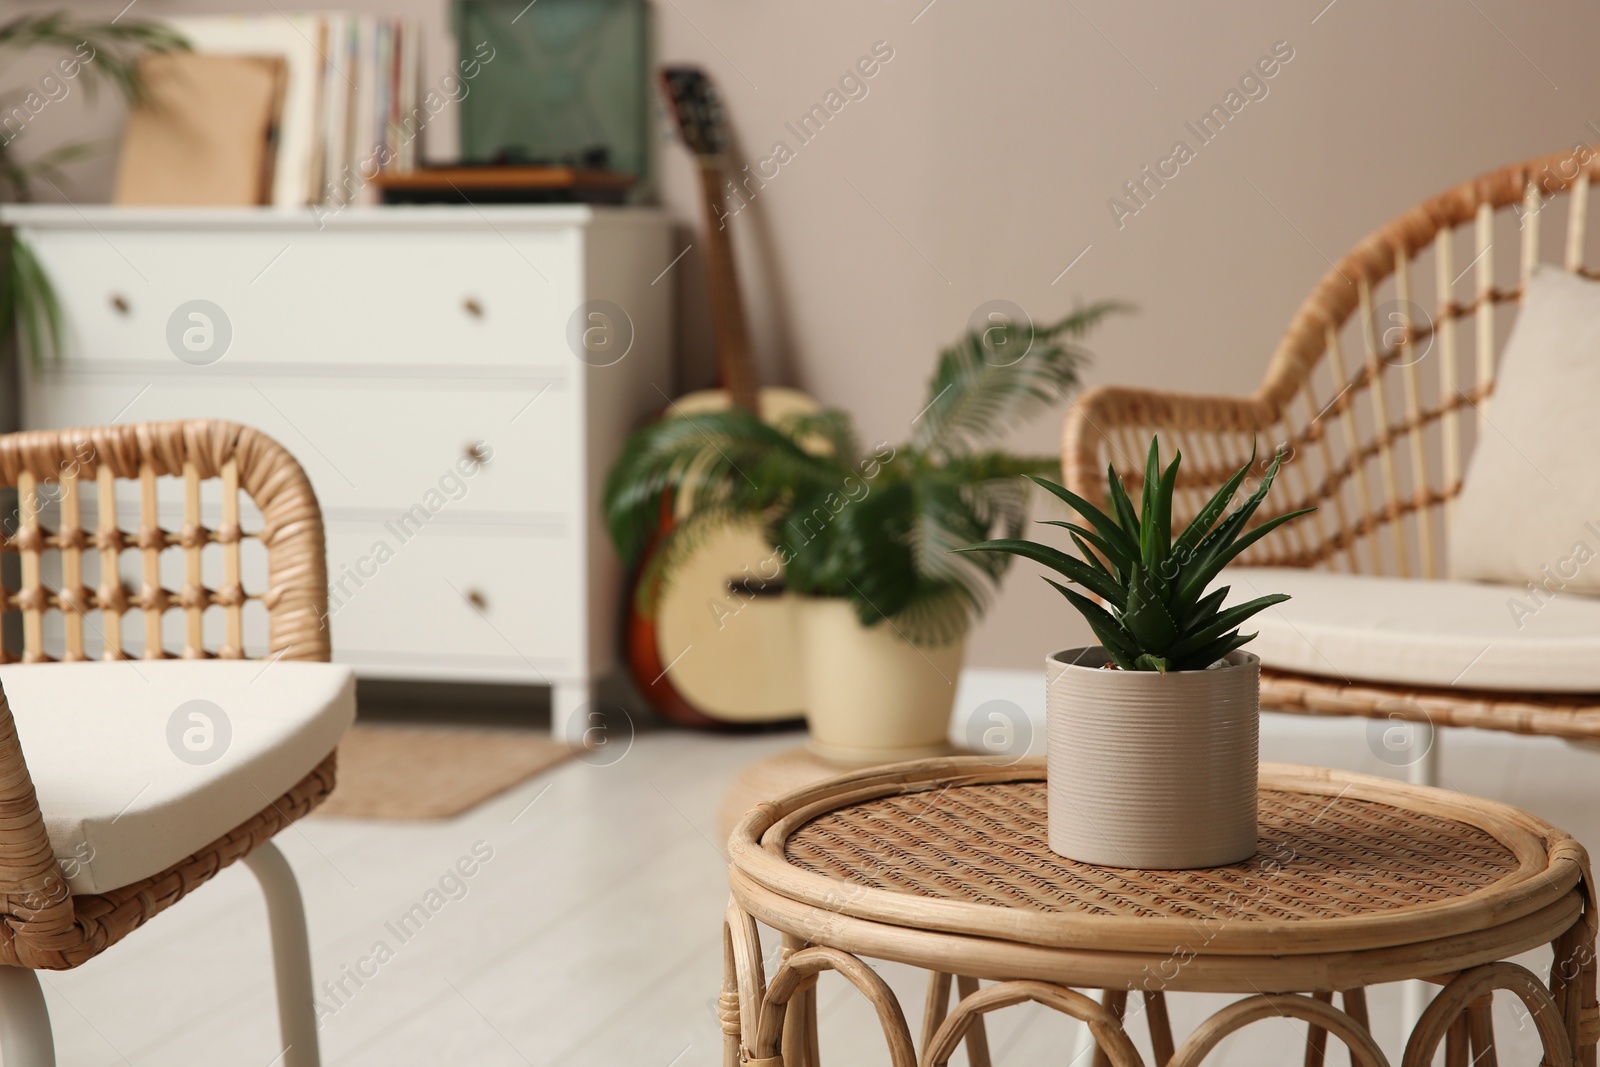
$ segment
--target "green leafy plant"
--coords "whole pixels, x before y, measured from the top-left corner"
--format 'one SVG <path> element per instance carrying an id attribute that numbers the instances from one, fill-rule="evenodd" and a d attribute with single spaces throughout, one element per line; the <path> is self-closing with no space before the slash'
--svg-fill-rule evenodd
<path id="1" fill-rule="evenodd" d="M 991 447 L 994 439 L 1057 402 L 1075 387 L 1085 354 L 1071 342 L 1123 305 L 1105 301 L 1081 308 L 1048 328 L 1005 323 L 970 333 L 941 353 L 910 442 L 862 449 L 846 412 L 830 410 L 796 416 L 771 426 L 743 408 L 667 418 L 630 436 L 607 480 L 602 506 L 613 541 L 624 560 L 637 565 L 654 545 L 639 585 L 640 609 L 650 614 L 659 586 L 708 535 L 731 524 L 758 523 L 773 553 L 758 579 L 782 579 L 788 590 L 804 595 L 847 598 L 864 625 L 888 621 L 906 640 L 925 645 L 940 645 L 958 638 L 986 605 L 1009 560 L 959 555 L 951 550 L 992 533 L 1017 536 L 1026 518 L 1027 486 L 1019 477 L 1058 470 L 1055 458 L 1014 455 Z M 995 362 L 995 352 L 1025 352 L 1015 361 Z M 677 504 L 664 509 L 663 496 Z"/>
<path id="2" fill-rule="evenodd" d="M 105 21 L 85 20 L 59 12 L 22 15 L 0 24 L 0 67 L 6 66 L 6 54 L 40 48 L 64 52 L 63 63 L 46 75 L 61 87 L 80 82 L 88 99 L 93 99 L 100 86 L 109 85 L 130 101 L 139 99 L 143 89 L 138 67 L 138 57 L 148 52 L 186 49 L 189 45 L 180 34 L 161 24 L 133 19 Z M 24 160 L 16 151 L 22 133 L 53 97 L 41 84 L 40 88 L 16 88 L 0 94 L 0 202 L 30 201 L 40 181 L 58 188 L 68 182 L 61 167 L 105 148 L 102 142 L 74 142 Z M 4 257 L 0 259 L 0 333 L 20 322 L 23 341 L 35 361 L 52 357 L 58 350 L 62 325 L 58 302 L 48 277 L 25 245 L 9 236 L 3 242 Z"/>
<path id="3" fill-rule="evenodd" d="M 1284 594 L 1271 594 L 1229 608 L 1223 606 L 1231 587 L 1205 591 L 1228 563 L 1276 528 L 1315 509 L 1310 508 L 1278 516 L 1247 530 L 1248 522 L 1268 494 L 1283 457 L 1275 457 L 1257 488 L 1229 514 L 1228 507 L 1255 464 L 1255 456 L 1226 481 L 1174 541 L 1172 534 L 1173 499 L 1182 453 L 1164 470 L 1160 466 L 1159 439 L 1153 439 L 1148 453 L 1140 509 L 1136 513 L 1126 487 L 1114 469 L 1108 470 L 1109 513 L 1057 484 L 1036 476 L 1032 480 L 1072 507 L 1090 526 L 1049 519 L 1046 524 L 1065 528 L 1082 557 L 1028 540 L 998 539 L 963 547 L 959 551 L 1024 557 L 1051 568 L 1104 601 L 1104 607 L 1083 594 L 1046 577 L 1084 617 L 1114 664 L 1122 669 L 1166 672 L 1204 669 L 1258 635 L 1239 633 L 1239 626 L 1261 610 L 1290 598 Z"/>

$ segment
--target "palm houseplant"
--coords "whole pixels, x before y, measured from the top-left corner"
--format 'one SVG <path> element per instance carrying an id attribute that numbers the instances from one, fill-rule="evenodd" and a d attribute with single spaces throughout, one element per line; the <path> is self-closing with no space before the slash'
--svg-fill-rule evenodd
<path id="1" fill-rule="evenodd" d="M 1313 509 L 1291 512 L 1249 525 L 1272 485 L 1283 457 L 1275 457 L 1251 492 L 1240 495 L 1257 464 L 1253 455 L 1174 537 L 1173 510 L 1181 453 L 1163 470 L 1158 439 L 1151 440 L 1138 510 L 1115 470 L 1109 472 L 1106 510 L 1041 477 L 1033 480 L 1076 511 L 1084 522 L 1048 521 L 1066 530 L 1079 555 L 1030 541 L 1005 537 L 965 546 L 962 552 L 1025 558 L 1049 567 L 1083 591 L 1046 578 L 1088 622 L 1100 645 L 1055 652 L 1046 661 L 1049 844 L 1054 851 L 1078 861 L 1121 867 L 1172 869 L 1216 866 L 1240 861 L 1255 853 L 1260 662 L 1241 648 L 1255 637 L 1239 628 L 1258 612 L 1290 598 L 1276 592 L 1240 602 L 1227 586 L 1210 588 L 1229 563 L 1271 531 Z"/>
<path id="2" fill-rule="evenodd" d="M 1014 455 L 993 446 L 996 439 L 1055 404 L 1075 388 L 1085 354 L 1074 342 L 1121 305 L 1106 302 L 1082 307 L 1049 327 L 1006 323 L 971 332 L 941 353 L 908 442 L 862 446 L 847 414 L 841 410 L 795 413 L 769 424 L 742 407 L 663 420 L 641 429 L 628 440 L 606 483 L 603 506 L 610 533 L 623 560 L 655 571 L 638 581 L 641 613 L 653 611 L 650 599 L 698 544 L 734 523 L 757 523 L 772 553 L 755 578 L 782 582 L 800 660 L 801 692 L 815 753 L 842 763 L 871 763 L 943 753 L 967 631 L 986 606 L 1009 561 L 1005 556 L 961 555 L 952 550 L 982 537 L 1017 537 L 1027 516 L 1028 486 L 1020 476 L 1056 471 L 1055 458 Z M 1016 360 L 994 360 L 996 351 L 1026 353 Z"/>
<path id="3" fill-rule="evenodd" d="M 51 187 L 61 196 L 68 181 L 62 167 L 106 148 L 103 142 L 73 142 L 43 152 L 30 152 L 34 121 L 51 122 L 49 109 L 68 98 L 78 85 L 90 101 L 102 86 L 110 86 L 129 102 L 137 100 L 144 90 L 138 59 L 148 52 L 188 49 L 184 36 L 159 23 L 137 19 L 94 20 L 58 12 L 21 14 L 0 24 L 0 66 L 14 65 L 18 52 L 45 51 L 55 55 L 54 61 L 34 72 L 35 81 L 0 92 L 0 202 L 31 201 L 42 185 Z M 7 232 L 0 233 L 0 330 L 8 333 L 15 323 L 30 357 L 40 362 L 56 354 L 61 331 L 60 311 L 53 286 L 29 248 Z"/>

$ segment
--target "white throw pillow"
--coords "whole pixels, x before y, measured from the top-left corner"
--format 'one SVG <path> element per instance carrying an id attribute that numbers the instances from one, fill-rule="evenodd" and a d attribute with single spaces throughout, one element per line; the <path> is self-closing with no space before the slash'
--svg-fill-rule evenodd
<path id="1" fill-rule="evenodd" d="M 1600 286 L 1554 266 L 1535 266 L 1502 359 L 1497 384 L 1466 471 L 1450 531 L 1450 568 L 1452 577 L 1538 585 L 1548 590 L 1600 594 Z"/>

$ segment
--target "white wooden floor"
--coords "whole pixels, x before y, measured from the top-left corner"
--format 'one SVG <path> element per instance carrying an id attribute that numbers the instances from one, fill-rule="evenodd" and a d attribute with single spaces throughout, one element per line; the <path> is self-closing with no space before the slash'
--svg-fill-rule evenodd
<path id="1" fill-rule="evenodd" d="M 676 732 L 641 733 L 625 757 L 606 767 L 570 762 L 452 823 L 391 825 L 313 817 L 278 839 L 299 874 L 308 904 L 318 982 L 331 982 L 322 1034 L 325 1064 L 366 1067 L 589 1064 L 676 1067 L 718 1064 L 720 1035 L 713 1016 L 720 969 L 719 923 L 727 895 L 713 817 L 722 788 L 741 765 L 798 742 L 796 734 L 734 739 Z M 248 871 L 236 867 L 88 966 L 44 977 L 62 1065 L 269 1066 L 278 1054 L 264 913 Z M 1444 736 L 1445 778 L 1449 786 L 1522 805 L 1566 828 L 1593 849 L 1600 844 L 1600 755 L 1548 741 L 1453 732 Z M 1264 733 L 1264 757 L 1382 771 L 1362 724 L 1272 718 Z M 1074 1023 L 1027 1005 L 991 1017 L 991 1042 L 999 1064 L 1087 1064 Z M 824 1054 L 830 1064 L 887 1063 L 871 1014 L 842 981 L 824 976 L 820 1004 Z M 1274 1019 L 1229 1040 L 1213 1056 L 1217 1064 L 1300 1063 L 1300 1027 Z M 1503 1003 L 1501 1063 L 1534 1062 L 1531 1024 Z M 1377 1036 L 1398 1063 L 1399 994 L 1377 990 L 1373 1004 Z M 913 1021 L 921 1009 L 921 978 L 907 968 L 885 965 L 880 969 L 901 996 Z M 1177 995 L 1172 1008 L 1179 1036 L 1224 999 Z M 445 874 L 476 849 L 493 855 L 458 884 Z"/>

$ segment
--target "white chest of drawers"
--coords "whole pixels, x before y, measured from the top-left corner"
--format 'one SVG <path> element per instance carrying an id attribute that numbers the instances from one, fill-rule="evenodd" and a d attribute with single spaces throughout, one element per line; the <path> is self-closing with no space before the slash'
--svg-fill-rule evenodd
<path id="1" fill-rule="evenodd" d="M 614 666 L 620 574 L 598 518 L 599 487 L 624 435 L 672 392 L 669 280 L 653 284 L 672 260 L 667 219 L 657 211 L 570 206 L 351 210 L 320 222 L 307 213 L 194 209 L 182 211 L 8 206 L 1 216 L 31 248 L 58 289 L 66 330 L 60 361 L 22 374 L 24 426 L 42 428 L 191 417 L 225 418 L 262 428 L 295 453 L 315 485 L 327 525 L 334 656 L 369 677 L 550 683 L 558 729 L 591 697 L 593 682 Z"/>

